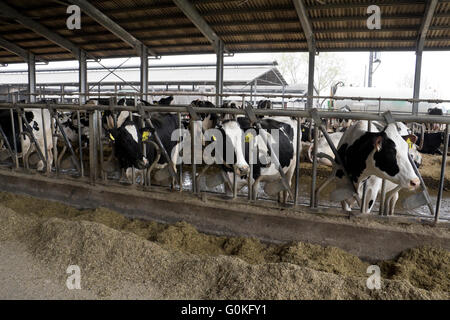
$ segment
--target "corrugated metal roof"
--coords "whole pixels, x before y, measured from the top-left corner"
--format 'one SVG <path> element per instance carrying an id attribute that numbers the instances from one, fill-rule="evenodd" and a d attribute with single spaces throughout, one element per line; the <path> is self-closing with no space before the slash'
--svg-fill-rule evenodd
<path id="1" fill-rule="evenodd" d="M 379 0 L 375 3 L 370 0 L 305 0 L 305 5 L 316 39 L 317 51 L 415 50 L 417 40 L 426 9 L 427 0 Z M 308 48 L 304 34 L 292 0 L 190 0 L 201 15 L 223 41 L 230 52 L 306 51 Z M 208 41 L 172 0 L 92 0 L 91 3 L 106 15 L 159 55 L 165 55 L 203 53 L 214 53 L 213 48 Z M 91 55 L 101 58 L 109 57 L 132 56 L 137 55 L 133 49 L 109 31 L 85 14 L 82 15 L 82 30 L 68 30 L 66 26 L 67 15 L 65 2 L 50 0 L 1 0 L 5 3 L 88 51 Z M 38 55 L 44 60 L 58 60 L 73 59 L 73 55 L 69 52 L 0 13 L 0 36 Z M 425 44 L 425 50 L 450 50 L 450 0 L 439 0 Z M 381 6 L 382 30 L 368 30 L 366 23 L 368 16 L 367 7 L 374 4 Z M 22 59 L 7 51 L 0 49 L 0 63 L 22 62 Z"/>
<path id="2" fill-rule="evenodd" d="M 149 79 L 151 84 L 179 84 L 183 83 L 190 84 L 196 83 L 209 84 L 214 84 L 216 80 L 216 71 L 215 67 L 183 67 L 159 68 L 155 66 L 149 70 Z M 259 86 L 270 85 L 287 85 L 286 81 L 276 67 L 270 66 L 233 66 L 224 68 L 224 85 L 249 84 L 257 80 Z M 89 70 L 88 75 L 88 82 L 92 84 L 102 81 L 102 83 L 122 83 L 122 79 L 127 82 L 136 83 L 140 81 L 140 72 L 138 67 L 134 69 L 122 69 L 116 70 L 113 74 L 104 69 L 99 69 Z M 57 85 L 78 83 L 78 73 L 72 69 L 65 71 L 37 71 L 36 76 L 38 85 L 50 84 Z M 26 71 L 21 72 L 0 73 L 0 85 L 13 84 L 26 84 L 28 80 Z"/>

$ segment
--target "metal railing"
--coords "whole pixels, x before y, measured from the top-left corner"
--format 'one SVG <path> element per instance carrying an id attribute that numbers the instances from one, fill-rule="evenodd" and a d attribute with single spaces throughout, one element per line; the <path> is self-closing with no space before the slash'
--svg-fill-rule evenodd
<path id="1" fill-rule="evenodd" d="M 15 128 L 13 117 L 15 112 L 23 118 L 23 109 L 48 109 L 52 118 L 50 122 L 52 132 L 53 146 L 51 151 L 54 159 L 54 165 L 46 168 L 49 176 L 53 169 L 57 177 L 61 177 L 60 162 L 62 157 L 58 155 L 58 150 L 56 134 L 59 130 L 59 138 L 62 138 L 66 148 L 70 151 L 72 161 L 80 177 L 85 177 L 85 170 L 81 137 L 81 113 L 86 113 L 89 117 L 89 180 L 92 184 L 109 181 L 104 168 L 103 131 L 101 120 L 101 113 L 105 111 L 124 111 L 140 113 L 142 115 L 150 112 L 177 113 L 179 119 L 188 114 L 203 113 L 238 115 L 249 115 L 245 109 L 216 108 L 198 108 L 191 105 L 149 106 L 120 106 L 116 104 L 117 98 L 121 96 L 132 97 L 136 102 L 140 94 L 115 93 L 110 95 L 102 93 L 102 96 L 111 96 L 111 105 L 52 104 L 46 103 L 0 103 L 0 109 L 9 109 L 14 139 L 18 130 L 21 141 L 23 139 L 24 131 L 19 120 L 19 128 Z M 345 112 L 311 109 L 313 110 L 296 109 L 280 110 L 266 109 L 262 110 L 254 109 L 253 111 L 256 116 L 282 116 L 293 117 L 297 122 L 297 141 L 300 142 L 301 131 L 300 126 L 302 119 L 310 119 L 316 129 L 315 142 L 323 119 L 343 119 L 377 121 L 383 122 L 387 119 L 383 114 L 363 112 Z M 449 136 L 450 116 L 439 116 L 403 114 L 392 114 L 392 120 L 410 123 L 437 123 L 446 125 L 444 147 L 438 193 L 434 218 L 435 222 L 439 220 L 444 187 L 446 164 L 448 150 Z M 80 149 L 78 156 L 74 151 L 70 141 L 65 135 L 58 118 L 58 111 L 75 111 L 78 122 L 78 142 Z M 449 100 L 404 99 L 351 97 L 322 97 L 314 96 L 313 99 L 324 98 L 332 100 L 341 99 L 389 101 L 399 101 L 441 103 Z M 313 153 L 313 159 L 311 189 L 309 206 L 315 209 L 318 200 L 315 194 L 317 179 L 317 149 L 315 145 Z M 292 201 L 293 206 L 298 206 L 300 178 L 300 150 L 297 149 L 295 181 L 295 190 Z M 198 179 L 206 170 L 197 173 L 196 161 L 192 161 L 191 169 L 192 181 L 192 193 L 198 193 Z M 16 170 L 20 169 L 17 145 L 19 141 L 13 140 L 13 146 L 5 144 L 11 156 Z M 49 160 L 47 144 L 44 138 L 44 152 L 39 155 L 40 159 L 48 164 Z M 178 180 L 179 190 L 183 191 L 183 168 L 181 164 L 178 169 Z M 237 197 L 236 183 L 234 174 L 234 181 L 224 180 L 233 192 L 233 198 Z M 189 93 L 165 92 L 152 92 L 151 96 L 162 95 L 189 95 Z M 144 176 L 144 184 L 151 185 L 150 175 L 148 171 Z M 252 199 L 252 187 L 249 183 L 248 190 L 248 200 Z M 214 97 L 216 94 L 200 93 L 194 94 L 207 97 Z M 243 106 L 249 95 L 241 94 Z M 306 97 L 302 95 L 284 95 L 284 97 Z M 135 184 L 135 171 L 133 167 L 132 184 Z M 192 148 L 191 158 L 195 159 L 195 148 Z M 43 133 L 48 125 L 43 119 Z M 5 133 L 0 131 L 1 137 L 7 141 Z M 238 96 L 234 94 L 223 94 L 222 96 Z M 24 160 L 24 166 L 28 167 L 28 163 Z M 263 95 L 267 97 L 274 97 L 274 95 Z M 40 149 L 36 141 L 36 149 Z M 180 120 L 180 130 L 182 125 Z M 145 149 L 145 144 L 141 147 Z M 153 170 L 154 166 L 149 169 Z"/>

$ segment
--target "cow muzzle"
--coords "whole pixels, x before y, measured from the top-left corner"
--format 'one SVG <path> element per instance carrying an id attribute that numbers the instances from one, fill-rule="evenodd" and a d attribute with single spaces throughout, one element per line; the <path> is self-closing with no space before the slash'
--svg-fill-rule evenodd
<path id="1" fill-rule="evenodd" d="M 137 168 L 141 170 L 142 170 L 148 167 L 149 165 L 149 163 L 147 159 L 145 158 L 141 160 L 138 160 L 137 163 Z"/>
<path id="2" fill-rule="evenodd" d="M 241 176 L 246 175 L 249 173 L 249 166 L 247 165 L 242 165 L 240 166 L 234 166 L 236 173 L 236 174 Z"/>
<path id="3" fill-rule="evenodd" d="M 420 186 L 420 182 L 419 178 L 415 178 L 411 180 L 410 179 L 409 185 L 409 189 L 411 190 L 415 190 Z"/>

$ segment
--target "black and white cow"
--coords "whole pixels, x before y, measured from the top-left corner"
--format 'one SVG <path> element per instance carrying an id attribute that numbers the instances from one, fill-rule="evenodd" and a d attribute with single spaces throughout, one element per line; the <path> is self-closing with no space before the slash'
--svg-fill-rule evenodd
<path id="1" fill-rule="evenodd" d="M 353 188 L 344 175 L 342 168 L 343 165 L 350 177 L 352 182 L 356 187 L 359 192 L 361 189 L 361 185 L 371 177 L 374 176 L 380 179 L 386 179 L 398 186 L 395 191 L 403 188 L 414 190 L 419 187 L 420 181 L 415 172 L 408 158 L 409 147 L 406 139 L 413 139 L 414 135 L 403 136 L 400 134 L 402 126 L 395 123 L 388 125 L 381 130 L 373 124 L 368 132 L 368 121 L 358 121 L 347 130 L 341 140 L 338 147 L 338 152 L 344 164 L 335 163 L 333 167 L 335 177 L 330 177 L 321 187 L 321 188 L 335 178 L 339 181 L 336 183 L 337 189 L 331 193 L 332 200 L 341 201 L 345 210 L 350 210 L 350 206 L 353 202 Z"/>
<path id="2" fill-rule="evenodd" d="M 52 150 L 53 146 L 53 141 L 52 137 L 51 124 L 52 119 L 48 110 L 44 109 L 25 109 L 24 112 L 26 120 L 31 128 L 31 132 L 28 131 L 24 125 L 23 128 L 24 131 L 33 134 L 39 146 L 39 149 L 44 157 L 47 151 L 48 157 L 47 171 L 50 171 L 53 160 L 53 154 Z M 21 143 L 19 132 L 19 121 L 17 112 L 14 110 L 14 125 L 15 127 L 17 148 L 19 156 L 23 157 L 25 163 L 27 163 L 30 155 L 34 152 L 36 152 L 36 148 L 27 135 L 23 136 L 22 145 Z M 12 127 L 11 125 L 10 110 L 0 110 L 0 122 L 10 145 L 14 150 Z M 45 165 L 43 161 L 39 159 L 36 170 L 41 171 L 44 169 Z M 45 122 L 45 133 L 44 130 L 44 126 L 42 120 L 42 114 Z M 47 150 L 45 148 L 44 135 L 47 143 Z"/>
<path id="3" fill-rule="evenodd" d="M 333 167 L 334 154 L 332 150 L 324 136 L 318 139 L 317 155 L 317 160 L 318 164 Z M 336 148 L 344 134 L 343 132 L 336 132 L 328 134 L 330 137 L 333 143 Z M 313 163 L 313 151 L 314 145 L 312 142 L 308 150 L 308 160 Z"/>
<path id="4" fill-rule="evenodd" d="M 239 169 L 241 175 L 237 175 L 237 182 L 238 190 L 247 184 L 246 176 L 241 174 L 248 170 L 249 156 L 249 143 L 254 138 L 257 148 L 257 155 L 253 162 L 253 173 L 252 180 L 257 183 L 254 196 L 256 197 L 259 182 L 266 182 L 264 190 L 270 194 L 278 193 L 280 190 L 280 174 L 278 169 L 272 161 L 267 161 L 271 156 L 262 136 L 264 132 L 255 132 L 256 136 L 247 132 L 254 130 L 247 118 L 240 117 L 235 120 L 224 121 L 220 128 L 228 141 L 232 142 L 235 153 L 235 168 Z M 295 169 L 297 138 L 297 122 L 289 117 L 271 117 L 260 119 L 261 128 L 269 135 L 266 136 L 271 142 L 275 150 L 278 150 L 278 159 L 290 186 Z M 277 130 L 278 134 L 278 140 L 271 136 L 271 130 Z M 231 179 L 232 171 L 229 167 L 224 167 Z M 284 200 L 287 201 L 287 193 L 285 193 Z"/>
<path id="5" fill-rule="evenodd" d="M 133 167 L 140 169 L 144 169 L 156 162 L 159 153 L 156 146 L 156 140 L 153 132 L 148 127 L 142 127 L 140 117 L 134 115 L 131 119 L 127 118 L 119 127 L 114 127 L 113 123 L 112 116 L 108 114 L 107 119 L 108 126 L 107 133 L 113 142 L 114 148 L 114 155 L 119 161 L 120 168 L 127 171 L 127 177 L 129 174 L 129 170 Z M 162 143 L 169 155 L 172 155 L 172 160 L 175 166 L 178 153 L 175 149 L 178 148 L 178 142 L 171 140 L 172 132 L 179 128 L 178 116 L 175 114 L 163 114 L 153 113 L 151 120 Z M 161 156 L 157 162 L 155 168 L 160 169 L 166 167 L 168 162 L 166 158 Z M 141 146 L 143 142 L 153 142 L 146 145 L 146 153 L 144 154 Z M 176 166 L 173 170 L 176 171 Z"/>

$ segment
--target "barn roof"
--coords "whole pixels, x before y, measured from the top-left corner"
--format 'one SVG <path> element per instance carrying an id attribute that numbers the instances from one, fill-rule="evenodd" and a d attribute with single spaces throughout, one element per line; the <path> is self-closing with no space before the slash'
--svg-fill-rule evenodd
<path id="1" fill-rule="evenodd" d="M 174 85 L 191 84 L 214 85 L 216 81 L 216 70 L 215 65 L 196 65 L 168 65 L 162 66 L 154 65 L 150 65 L 149 80 L 149 85 L 161 85 L 172 84 Z M 287 82 L 276 67 L 276 62 L 266 64 L 254 65 L 250 63 L 242 64 L 225 64 L 224 69 L 224 84 L 228 86 L 237 85 L 243 86 L 252 84 L 257 81 L 258 86 L 287 86 Z M 139 66 L 129 66 L 124 68 L 118 68 L 114 73 L 110 73 L 107 69 L 101 68 L 88 68 L 88 80 L 90 84 L 102 82 L 102 84 L 109 83 L 139 83 L 140 77 Z M 37 85 L 74 85 L 78 86 L 78 76 L 77 69 L 67 68 L 56 70 L 49 68 L 41 68 L 36 71 Z M 0 72 L 0 85 L 21 84 L 27 84 L 28 78 L 27 69 L 20 70 L 4 71 Z"/>
<path id="2" fill-rule="evenodd" d="M 379 0 L 375 3 L 381 8 L 381 30 L 369 30 L 366 23 L 368 17 L 367 8 L 375 2 L 370 0 L 303 0 L 314 36 L 317 51 L 414 51 L 424 26 L 427 14 L 427 0 Z M 218 36 L 224 43 L 227 51 L 231 53 L 308 51 L 307 41 L 293 0 L 188 0 L 211 29 L 213 36 Z M 51 61 L 74 59 L 74 54 L 66 48 L 72 44 L 87 51 L 91 57 L 107 58 L 137 55 L 136 50 L 120 37 L 83 12 L 81 30 L 68 30 L 66 25 L 68 1 L 40 0 L 2 0 L 2 5 L 6 5 L 27 18 L 50 30 L 69 43 L 65 49 L 27 27 L 22 21 L 0 6 L 0 38 L 36 54 L 39 59 Z M 146 45 L 152 54 L 163 55 L 213 53 L 214 49 L 208 39 L 177 4 L 175 0 L 90 0 L 91 4 L 138 41 Z M 439 0 L 433 12 L 426 37 L 424 50 L 450 50 L 450 0 Z M 0 48 L 0 63 L 22 62 L 23 58 Z"/>

